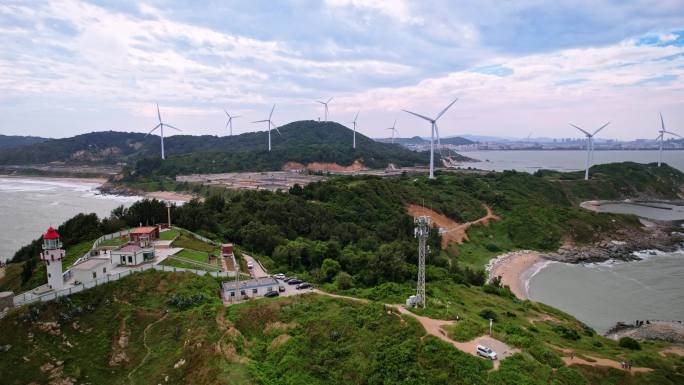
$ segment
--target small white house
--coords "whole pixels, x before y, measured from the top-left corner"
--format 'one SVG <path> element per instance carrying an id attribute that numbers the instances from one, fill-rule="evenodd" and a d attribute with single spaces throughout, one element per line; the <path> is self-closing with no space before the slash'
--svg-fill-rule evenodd
<path id="1" fill-rule="evenodd" d="M 71 270 L 75 281 L 81 282 L 81 283 L 90 281 L 107 276 L 111 272 L 112 266 L 108 257 L 93 257 L 71 267 Z"/>
<path id="2" fill-rule="evenodd" d="M 262 296 L 271 291 L 278 291 L 279 284 L 277 280 L 271 277 L 266 277 L 264 278 L 260 278 L 244 281 L 240 281 L 238 286 L 236 288 L 236 282 L 232 281 L 222 283 L 224 300 L 233 301 L 238 301 Z"/>

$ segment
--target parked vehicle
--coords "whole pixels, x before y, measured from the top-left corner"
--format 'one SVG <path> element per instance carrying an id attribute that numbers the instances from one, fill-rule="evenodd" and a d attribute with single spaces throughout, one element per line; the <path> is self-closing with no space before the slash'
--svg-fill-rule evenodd
<path id="1" fill-rule="evenodd" d="M 248 262 L 247 265 L 248 269 L 253 269 L 254 266 L 252 262 Z"/>
<path id="2" fill-rule="evenodd" d="M 273 297 L 277 297 L 279 296 L 279 292 L 275 291 L 269 291 L 263 296 L 266 297 L 270 298 Z"/>
<path id="3" fill-rule="evenodd" d="M 487 347 L 481 345 L 477 345 L 476 349 L 476 353 L 479 355 L 492 360 L 496 360 L 497 358 L 497 354 L 491 349 Z"/>
<path id="4" fill-rule="evenodd" d="M 289 281 L 297 279 L 296 277 L 292 276 L 293 277 L 288 277 L 284 279 L 284 282 L 289 283 Z"/>
<path id="5" fill-rule="evenodd" d="M 307 282 L 302 282 L 296 286 L 296 289 L 299 290 L 308 288 L 312 288 L 313 286 L 313 285 Z"/>
<path id="6" fill-rule="evenodd" d="M 285 275 L 281 273 L 278 273 L 273 275 L 273 278 L 281 280 L 283 280 L 287 277 Z"/>
<path id="7" fill-rule="evenodd" d="M 285 286 L 280 285 L 278 289 L 280 293 L 281 292 L 285 292 L 286 290 Z"/>
<path id="8" fill-rule="evenodd" d="M 303 283 L 303 281 L 295 278 L 296 279 L 292 279 L 288 281 L 287 280 L 288 285 L 297 285 Z"/>

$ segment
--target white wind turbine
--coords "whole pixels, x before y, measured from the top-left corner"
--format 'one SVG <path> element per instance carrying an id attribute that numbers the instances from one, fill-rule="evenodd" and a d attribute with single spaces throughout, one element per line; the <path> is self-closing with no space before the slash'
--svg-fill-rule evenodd
<path id="1" fill-rule="evenodd" d="M 162 121 L 159 109 L 158 102 L 156 105 L 157 109 L 159 124 L 154 127 L 146 136 L 150 135 L 153 132 L 158 129 L 160 129 L 161 147 L 161 157 L 163 161 L 165 159 L 164 142 L 164 126 L 174 129 L 178 131 L 182 131 L 181 130 L 171 125 L 162 122 Z"/>
<path id="2" fill-rule="evenodd" d="M 569 124 L 584 133 L 587 139 L 587 155 L 585 171 L 585 180 L 589 180 L 589 167 L 590 169 L 593 153 L 593 147 L 594 149 L 593 142 L 594 136 L 605 127 L 610 124 L 610 121 L 596 130 L 592 134 L 583 129 L 573 124 Z"/>
<path id="3" fill-rule="evenodd" d="M 233 134 L 233 130 L 232 123 L 233 119 L 240 117 L 240 115 L 235 115 L 231 116 L 224 108 L 224 111 L 228 119 L 226 123 L 226 128 L 230 128 L 230 136 L 234 135 Z"/>
<path id="4" fill-rule="evenodd" d="M 348 123 L 352 123 L 353 125 L 353 147 L 355 150 L 356 146 L 356 142 L 355 138 L 357 122 L 358 114 L 359 116 L 360 111 L 357 111 L 357 112 L 353 121 Z"/>
<path id="5" fill-rule="evenodd" d="M 394 143 L 395 135 L 396 131 L 397 133 L 396 124 L 396 118 L 395 120 L 392 127 L 386 128 L 386 130 L 391 130 L 392 132 L 391 143 Z"/>
<path id="6" fill-rule="evenodd" d="M 431 123 L 431 130 L 430 153 L 430 161 L 429 178 L 434 180 L 434 144 L 435 134 L 439 144 L 439 134 L 437 124 L 438 119 L 442 117 L 447 110 L 459 99 L 457 98 L 453 101 L 438 114 L 434 119 L 412 112 L 407 110 L 403 110 L 403 111 L 428 121 Z"/>
<path id="7" fill-rule="evenodd" d="M 278 132 L 279 135 L 281 135 L 280 131 L 279 131 L 277 126 L 273 123 L 271 119 L 276 105 L 274 104 L 271 111 L 269 115 L 269 118 L 265 120 L 261 120 L 252 122 L 253 123 L 259 123 L 266 122 L 268 123 L 267 127 L 268 137 L 268 150 L 270 153 L 271 149 L 271 132 L 273 128 Z M 272 125 L 273 127 L 272 129 L 271 127 Z"/>
<path id="8" fill-rule="evenodd" d="M 680 138 L 684 138 L 683 137 L 675 133 L 667 131 L 665 128 L 663 117 L 661 112 L 660 114 L 661 124 L 661 129 L 659 132 L 659 136 L 655 139 L 660 141 L 659 148 L 658 168 L 660 166 L 662 162 L 662 153 L 664 141 L 664 134 L 669 134 Z"/>
<path id="9" fill-rule="evenodd" d="M 334 97 L 330 97 L 326 102 L 320 101 L 316 101 L 319 103 L 323 105 L 324 107 L 324 121 L 327 122 L 328 118 L 328 105 L 331 101 L 333 98 Z"/>

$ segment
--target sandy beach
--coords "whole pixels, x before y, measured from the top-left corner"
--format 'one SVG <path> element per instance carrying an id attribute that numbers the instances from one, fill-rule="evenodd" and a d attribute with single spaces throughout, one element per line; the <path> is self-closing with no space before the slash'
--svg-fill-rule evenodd
<path id="1" fill-rule="evenodd" d="M 490 279 L 500 275 L 502 284 L 509 287 L 512 292 L 520 299 L 527 299 L 527 295 L 524 283 L 522 279 L 523 274 L 537 263 L 543 260 L 540 254 L 536 251 L 524 250 L 503 254 L 494 259 L 488 264 L 487 269 Z"/>

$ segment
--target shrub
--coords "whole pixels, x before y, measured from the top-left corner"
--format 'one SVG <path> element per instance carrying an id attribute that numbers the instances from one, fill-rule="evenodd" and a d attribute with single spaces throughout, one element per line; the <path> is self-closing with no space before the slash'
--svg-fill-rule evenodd
<path id="1" fill-rule="evenodd" d="M 553 330 L 562 337 L 569 340 L 577 340 L 581 339 L 581 337 L 577 331 L 573 329 L 569 328 L 564 325 L 560 324 L 556 324 L 553 326 Z"/>
<path id="2" fill-rule="evenodd" d="M 538 343 L 537 343 L 528 348 L 528 352 L 538 361 L 543 364 L 549 365 L 554 368 L 558 368 L 563 366 L 563 362 L 558 355 L 553 351 Z"/>
<path id="3" fill-rule="evenodd" d="M 630 337 L 623 337 L 619 339 L 619 346 L 625 348 L 632 350 L 641 350 L 641 347 L 638 341 Z"/>
<path id="4" fill-rule="evenodd" d="M 490 319 L 494 321 L 497 321 L 498 317 L 496 313 L 493 310 L 489 309 L 484 309 L 478 313 L 480 317 L 481 317 L 488 320 Z"/>
<path id="5" fill-rule="evenodd" d="M 343 271 L 337 274 L 335 281 L 336 285 L 339 290 L 345 290 L 349 289 L 353 287 L 353 281 L 351 275 Z"/>
<path id="6" fill-rule="evenodd" d="M 457 341 L 463 342 L 468 341 L 483 334 L 485 330 L 484 326 L 480 324 L 476 321 L 468 319 L 463 319 L 459 321 L 454 325 L 448 328 L 448 336 Z"/>

